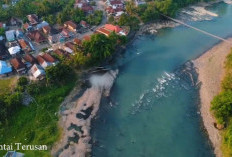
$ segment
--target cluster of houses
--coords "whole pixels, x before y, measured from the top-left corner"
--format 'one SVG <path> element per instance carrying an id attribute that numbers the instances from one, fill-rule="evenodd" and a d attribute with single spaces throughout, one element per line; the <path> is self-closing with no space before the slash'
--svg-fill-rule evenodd
<path id="1" fill-rule="evenodd" d="M 125 1 L 123 0 L 107 0 L 105 4 L 106 4 L 105 10 L 108 16 L 113 16 L 115 20 L 119 19 L 122 14 L 125 13 Z M 137 6 L 141 5 L 146 4 L 145 0 L 134 0 L 135 5 Z"/>
<path id="2" fill-rule="evenodd" d="M 13 57 L 8 61 L 0 60 L 0 76 L 6 76 L 17 73 L 20 74 L 24 74 L 28 73 L 31 80 L 40 80 L 44 78 L 46 73 L 45 74 L 45 70 L 47 67 L 56 65 L 59 61 L 53 56 L 68 57 L 73 54 L 76 49 L 77 48 L 81 48 L 83 40 L 90 40 L 91 36 L 84 36 L 82 40 L 75 38 L 71 41 L 69 41 L 63 44 L 57 49 L 51 52 L 44 52 L 37 55 L 33 55 L 30 53 L 25 53 L 25 55 L 21 55 L 21 56 L 17 55 Z M 19 43 L 21 43 L 21 39 L 20 38 Z"/>
<path id="3" fill-rule="evenodd" d="M 35 14 L 31 14 L 33 15 L 28 15 L 28 19 L 29 23 L 27 23 L 23 24 L 23 29 L 27 32 L 27 36 L 30 40 L 36 42 L 34 43 L 40 44 L 48 42 L 51 44 L 53 44 L 59 42 L 63 43 L 64 42 L 68 39 L 75 35 L 75 34 L 77 31 L 77 24 L 73 23 L 75 22 L 69 21 L 65 22 L 63 27 L 56 28 L 52 27 L 45 21 L 40 22 L 38 18 Z"/>
<path id="4" fill-rule="evenodd" d="M 64 57 L 68 57 L 73 54 L 76 49 L 82 49 L 82 41 L 87 41 L 91 39 L 90 35 L 83 36 L 81 40 L 77 38 L 77 32 L 82 28 L 86 29 L 91 28 L 86 21 L 81 21 L 79 25 L 72 21 L 68 21 L 64 22 L 63 26 L 55 26 L 55 28 L 45 21 L 40 20 L 37 15 L 33 14 L 27 16 L 27 22 L 23 24 L 21 20 L 21 27 L 16 27 L 20 21 L 19 19 L 13 18 L 10 21 L 10 25 L 15 27 L 9 27 L 4 23 L 0 23 L 0 28 L 5 28 L 5 36 L 0 36 L 0 76 L 6 76 L 17 73 L 20 74 L 29 74 L 30 78 L 40 80 L 44 78 L 45 74 L 45 69 L 50 66 L 56 65 L 59 61 L 53 56 L 55 55 Z M 126 36 L 129 32 L 129 30 L 115 25 L 109 24 L 105 24 L 105 25 L 95 30 L 94 33 L 99 33 L 108 36 L 113 32 L 117 34 Z M 89 4 L 89 0 L 76 0 L 74 7 L 82 9 L 86 13 L 93 13 L 93 8 Z M 120 0 L 114 0 L 110 1 L 108 0 L 107 3 L 110 8 L 118 10 L 120 7 L 123 11 L 124 7 L 124 3 Z M 47 51 L 44 53 L 36 53 L 42 50 L 41 45 L 46 44 L 46 46 L 49 42 L 56 50 L 51 49 L 53 52 Z M 54 43 L 58 43 L 57 45 Z"/>
<path id="5" fill-rule="evenodd" d="M 9 62 L 5 61 L 0 61 L 0 76 L 3 75 L 7 75 L 13 72 L 13 70 L 19 74 L 24 74 L 28 72 L 29 75 L 32 80 L 40 80 L 44 78 L 45 74 L 45 69 L 50 66 L 56 65 L 59 61 L 54 57 L 53 56 L 55 55 L 64 57 L 68 57 L 74 53 L 77 48 L 81 49 L 83 41 L 92 39 L 91 38 L 91 36 L 84 36 L 81 40 L 77 38 L 75 38 L 71 41 L 69 41 L 65 43 L 57 49 L 53 51 L 52 50 L 52 54 L 48 52 L 46 53 L 41 53 L 36 56 L 31 55 L 33 54 L 27 53 L 22 57 L 20 56 L 16 56 L 9 60 Z M 102 27 L 98 29 L 97 29 L 95 33 L 100 33 L 105 35 L 109 37 L 110 33 L 114 32 L 120 35 L 127 35 L 127 32 L 122 28 L 121 27 L 109 24 L 107 24 Z M 23 41 L 25 40 L 20 39 L 19 41 L 20 45 L 28 45 Z M 23 47 L 27 50 L 24 50 L 29 52 L 30 47 L 24 46 Z M 68 28 L 68 23 L 67 26 Z"/>
<path id="6" fill-rule="evenodd" d="M 78 8 L 81 9 L 84 13 L 88 14 L 92 14 L 94 12 L 94 8 L 89 4 L 89 0 L 76 0 L 74 4 L 74 8 Z"/>
<path id="7" fill-rule="evenodd" d="M 105 10 L 108 16 L 114 16 L 115 19 L 119 19 L 119 18 L 125 11 L 125 4 L 123 0 L 107 0 L 105 4 L 106 4 L 106 8 Z"/>
<path id="8" fill-rule="evenodd" d="M 31 54 L 26 54 L 25 56 L 21 57 L 15 57 L 11 59 L 10 60 L 9 62 L 5 61 L 0 61 L 0 75 L 7 75 L 12 73 L 13 72 L 13 68 L 18 74 L 25 74 L 28 72 L 30 79 L 35 80 L 40 80 L 44 78 L 45 74 L 45 68 L 50 67 L 48 66 L 56 65 L 58 62 L 53 56 L 48 53 L 42 53 L 35 57 Z"/>

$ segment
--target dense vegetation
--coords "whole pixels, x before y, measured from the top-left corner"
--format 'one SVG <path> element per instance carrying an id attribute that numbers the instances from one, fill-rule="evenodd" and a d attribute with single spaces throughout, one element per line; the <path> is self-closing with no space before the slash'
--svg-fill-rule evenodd
<path id="1" fill-rule="evenodd" d="M 69 0 L 67 3 L 67 0 L 21 0 L 15 5 L 8 8 L 4 9 L 0 6 L 0 21 L 6 21 L 10 19 L 12 17 L 17 17 L 21 18 L 25 23 L 27 20 L 26 16 L 29 14 L 36 14 L 41 18 L 47 21 L 51 24 L 57 24 L 55 23 L 61 24 L 68 20 L 72 20 L 78 24 L 81 20 L 85 20 L 89 23 L 93 25 L 96 25 L 100 23 L 102 18 L 102 11 L 97 11 L 92 15 L 86 16 L 84 12 L 78 8 L 74 9 L 74 4 L 75 0 Z"/>
<path id="2" fill-rule="evenodd" d="M 0 96 L 0 138 L 1 144 L 10 144 L 16 142 L 20 142 L 24 144 L 40 144 L 47 145 L 50 149 L 54 142 L 58 140 L 60 134 L 60 130 L 57 123 L 58 121 L 58 111 L 60 103 L 61 103 L 75 85 L 76 75 L 72 69 L 67 65 L 61 62 L 57 66 L 53 66 L 46 69 L 46 79 L 43 81 L 29 83 L 26 77 L 22 77 L 18 79 L 16 87 L 12 90 L 6 90 L 10 92 L 2 92 Z M 44 156 L 42 157 L 50 156 L 50 150 L 46 151 L 29 151 L 25 152 L 26 155 L 31 157 Z M 32 101 L 29 106 L 22 105 L 23 95 L 25 98 L 25 93 L 29 93 L 33 97 Z M 0 156 L 2 156 L 7 152 L 3 151 L 0 151 Z M 5 87 L 9 89 L 6 84 Z"/>
<path id="3" fill-rule="evenodd" d="M 104 36 L 106 35 L 100 34 L 94 34 L 92 35 L 90 40 L 88 41 L 84 41 L 81 47 L 76 48 L 74 55 L 71 56 L 67 59 L 62 59 L 68 64 L 73 67 L 77 69 L 79 69 L 93 66 L 98 65 L 108 58 L 111 57 L 116 50 L 116 48 L 121 46 L 125 44 L 127 42 L 127 38 L 124 36 L 120 36 L 114 33 L 111 33 L 109 37 Z"/>
<path id="4" fill-rule="evenodd" d="M 109 38 L 102 34 L 95 34 L 91 36 L 91 40 L 89 41 L 85 41 L 83 44 L 83 50 L 86 55 L 90 54 L 90 63 L 93 64 L 98 64 L 108 57 L 112 55 L 115 51 L 116 46 L 125 44 L 126 42 L 126 37 L 124 36 L 120 36 L 114 33 L 110 33 Z"/>
<path id="5" fill-rule="evenodd" d="M 146 0 L 146 4 L 136 7 L 136 6 L 133 1 L 130 1 L 126 3 L 126 11 L 128 15 L 125 14 L 121 16 L 118 22 L 114 22 L 122 26 L 126 25 L 131 26 L 132 29 L 136 29 L 138 28 L 138 24 L 141 22 L 145 23 L 157 20 L 162 19 L 162 18 L 159 13 L 160 13 L 171 16 L 175 16 L 177 12 L 180 8 L 184 7 L 190 4 L 202 1 L 211 1 L 209 0 L 161 0 L 163 1 L 157 0 Z M 113 23 L 112 19 L 111 22 Z"/>
<path id="6" fill-rule="evenodd" d="M 211 109 L 213 113 L 217 120 L 218 124 L 224 125 L 226 128 L 223 132 L 223 147 L 222 145 L 224 155 L 225 157 L 229 157 L 232 156 L 232 110 L 232 49 L 231 52 L 227 57 L 227 59 L 225 65 L 226 70 L 226 74 L 222 82 L 222 90 L 220 94 L 218 95 L 213 99 Z"/>

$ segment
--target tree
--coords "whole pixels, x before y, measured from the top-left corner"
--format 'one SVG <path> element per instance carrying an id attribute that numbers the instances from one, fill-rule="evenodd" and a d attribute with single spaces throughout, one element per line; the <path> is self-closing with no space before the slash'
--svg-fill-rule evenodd
<path id="1" fill-rule="evenodd" d="M 224 91 L 215 97 L 214 98 L 212 102 L 211 110 L 213 111 L 215 117 L 217 118 L 218 122 L 218 123 L 222 124 L 226 123 L 230 115 L 231 117 L 232 113 L 232 91 L 230 90 L 226 90 L 228 91 Z"/>
<path id="2" fill-rule="evenodd" d="M 93 13 L 95 14 L 91 14 L 86 17 L 87 24 L 88 23 L 92 25 L 99 25 L 101 23 L 103 15 L 103 12 L 98 10 Z"/>
<path id="3" fill-rule="evenodd" d="M 28 79 L 25 77 L 20 77 L 18 80 L 17 84 L 19 85 L 17 86 L 26 86 L 28 83 Z"/>
<path id="4" fill-rule="evenodd" d="M 83 54 L 85 53 L 81 52 L 76 51 L 74 55 L 72 55 L 69 61 L 69 64 L 73 66 L 78 69 L 86 65 L 88 60 L 88 58 Z"/>
<path id="5" fill-rule="evenodd" d="M 110 40 L 105 35 L 101 34 L 95 34 L 91 36 L 91 40 L 90 41 L 86 41 L 83 43 L 83 47 L 84 47 L 85 54 L 89 53 L 91 54 L 91 58 L 95 63 L 99 63 L 100 62 L 107 57 L 109 57 L 114 50 L 113 46 Z"/>
<path id="6" fill-rule="evenodd" d="M 112 24 L 113 22 L 114 24 L 114 16 L 111 15 L 110 17 L 109 15 L 108 22 Z"/>
<path id="7" fill-rule="evenodd" d="M 131 29 L 134 30 L 138 29 L 139 24 L 139 20 L 135 17 L 133 16 L 129 16 L 125 14 L 122 14 L 119 19 L 118 24 L 121 26 L 130 26 Z"/>
<path id="8" fill-rule="evenodd" d="M 45 69 L 46 73 L 46 79 L 48 84 L 62 84 L 69 80 L 73 74 L 73 72 L 71 68 L 67 65 L 65 64 L 59 63 L 55 66 L 52 66 L 48 67 Z"/>
<path id="9" fill-rule="evenodd" d="M 56 22 L 57 20 L 55 15 L 51 14 L 42 18 L 44 19 L 43 20 L 48 22 L 48 23 L 52 25 L 56 24 Z"/>

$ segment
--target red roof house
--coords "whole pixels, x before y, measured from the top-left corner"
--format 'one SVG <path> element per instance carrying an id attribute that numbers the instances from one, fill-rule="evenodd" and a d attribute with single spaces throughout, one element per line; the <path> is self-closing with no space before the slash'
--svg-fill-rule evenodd
<path id="1" fill-rule="evenodd" d="M 28 35 L 28 36 L 31 40 L 36 42 L 39 43 L 46 42 L 46 40 L 44 36 L 37 30 L 33 31 L 31 31 Z"/>
<path id="2" fill-rule="evenodd" d="M 68 21 L 64 23 L 64 27 L 67 28 L 72 31 L 76 31 L 77 27 L 77 25 L 72 21 Z"/>
<path id="3" fill-rule="evenodd" d="M 31 47 L 28 42 L 23 39 L 22 39 L 18 40 L 18 41 L 23 51 L 27 52 L 27 53 L 32 51 Z"/>
<path id="4" fill-rule="evenodd" d="M 110 24 L 105 24 L 104 28 L 110 31 L 114 31 L 114 32 L 118 33 L 123 29 L 121 28 L 120 27 L 116 25 L 117 26 Z"/>
<path id="5" fill-rule="evenodd" d="M 48 24 L 47 26 L 42 27 L 42 29 L 44 33 L 45 34 L 49 34 L 51 32 L 51 28 Z"/>
<path id="6" fill-rule="evenodd" d="M 10 62 L 11 64 L 18 73 L 24 73 L 26 71 L 26 67 L 24 63 L 22 62 L 21 58 L 14 58 L 10 60 Z"/>
<path id="7" fill-rule="evenodd" d="M 96 31 L 97 33 L 104 34 L 104 35 L 109 36 L 111 32 L 111 31 L 108 30 L 102 27 L 100 29 L 99 27 Z"/>

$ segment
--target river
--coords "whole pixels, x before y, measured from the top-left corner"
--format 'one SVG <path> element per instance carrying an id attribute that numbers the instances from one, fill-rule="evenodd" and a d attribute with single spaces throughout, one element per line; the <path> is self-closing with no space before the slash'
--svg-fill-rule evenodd
<path id="1" fill-rule="evenodd" d="M 112 89 L 110 98 L 103 99 L 97 118 L 93 121 L 92 135 L 95 142 L 92 154 L 95 157 L 213 157 L 214 155 L 210 143 L 202 125 L 199 109 L 199 87 L 193 84 L 188 73 L 184 73 L 186 66 L 186 62 L 197 57 L 220 41 L 184 26 L 179 26 L 174 28 L 168 28 L 160 30 L 157 35 L 143 35 L 137 38 L 127 49 L 124 55 L 115 62 L 114 66 L 118 68 L 120 72 L 113 88 Z M 209 21 L 202 21 L 188 22 L 188 24 L 224 38 L 232 35 L 232 5 L 228 5 L 224 3 L 219 3 L 207 8 L 207 9 L 220 15 Z M 192 70 L 188 71 L 193 74 L 194 79 L 195 74 Z"/>

